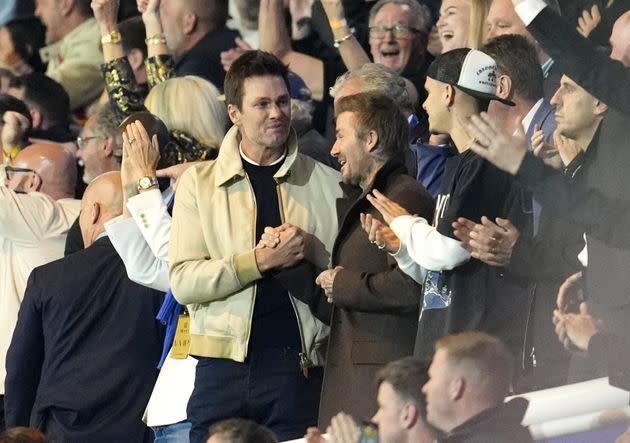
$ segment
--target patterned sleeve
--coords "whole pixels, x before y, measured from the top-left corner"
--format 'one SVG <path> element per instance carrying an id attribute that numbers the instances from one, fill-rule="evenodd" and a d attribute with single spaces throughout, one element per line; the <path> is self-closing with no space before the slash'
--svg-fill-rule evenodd
<path id="1" fill-rule="evenodd" d="M 126 57 L 122 57 L 105 63 L 100 67 L 106 83 L 106 88 L 112 108 L 120 121 L 132 113 L 146 110 L 143 103 L 146 96 L 146 89 L 137 84 L 131 67 Z"/>
<path id="2" fill-rule="evenodd" d="M 149 87 L 152 88 L 158 84 L 170 78 L 175 76 L 174 67 L 174 62 L 172 56 L 169 54 L 163 54 L 161 55 L 153 56 L 146 59 L 145 64 Z"/>

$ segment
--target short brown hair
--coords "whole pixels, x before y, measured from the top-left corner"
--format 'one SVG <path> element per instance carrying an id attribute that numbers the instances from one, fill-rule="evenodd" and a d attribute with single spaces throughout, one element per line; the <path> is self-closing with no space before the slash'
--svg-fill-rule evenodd
<path id="1" fill-rule="evenodd" d="M 391 362 L 378 372 L 376 378 L 378 387 L 384 382 L 389 383 L 397 394 L 404 399 L 413 402 L 418 408 L 422 417 L 426 416 L 426 399 L 421 389 L 428 380 L 428 370 L 429 364 L 414 357 L 406 357 Z"/>
<path id="2" fill-rule="evenodd" d="M 239 418 L 233 418 L 221 421 L 211 426 L 209 430 L 209 436 L 217 435 L 222 443 L 277 443 L 277 439 L 271 430 L 250 420 Z"/>
<path id="3" fill-rule="evenodd" d="M 438 340 L 435 345 L 436 351 L 441 349 L 447 353 L 449 361 L 455 365 L 465 362 L 475 367 L 479 372 L 480 376 L 488 380 L 486 393 L 497 402 L 502 402 L 509 391 L 512 380 L 513 368 L 513 357 L 505 345 L 497 338 L 485 333 L 477 331 L 469 331 L 455 334 L 444 337 Z"/>
<path id="4" fill-rule="evenodd" d="M 231 104 L 235 106 L 239 109 L 242 109 L 242 102 L 244 91 L 244 85 L 245 79 L 252 77 L 267 76 L 276 76 L 280 77 L 284 80 L 288 92 L 290 88 L 288 77 L 288 67 L 281 62 L 277 57 L 270 53 L 258 50 L 252 50 L 244 53 L 232 63 L 226 75 L 224 82 L 225 101 L 227 105 Z"/>
<path id="5" fill-rule="evenodd" d="M 48 441 L 42 433 L 35 429 L 24 427 L 15 427 L 6 430 L 6 431 L 0 434 L 0 443 L 47 443 Z"/>
<path id="6" fill-rule="evenodd" d="M 402 158 L 403 150 L 408 146 L 409 132 L 409 126 L 399 107 L 388 97 L 383 94 L 375 92 L 365 92 L 342 97 L 335 105 L 335 115 L 337 116 L 344 112 L 349 112 L 353 114 L 356 131 L 359 138 L 364 139 L 369 131 L 375 130 L 378 135 L 378 147 L 373 153 L 376 159 L 383 162 L 393 158 Z"/>

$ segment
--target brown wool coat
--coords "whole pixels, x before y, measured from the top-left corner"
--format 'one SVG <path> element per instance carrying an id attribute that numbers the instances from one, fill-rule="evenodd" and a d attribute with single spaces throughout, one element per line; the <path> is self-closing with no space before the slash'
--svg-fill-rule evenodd
<path id="1" fill-rule="evenodd" d="M 421 296 L 421 286 L 398 269 L 394 258 L 368 241 L 368 237 L 361 227 L 359 216 L 361 212 L 370 213 L 382 221 L 381 217 L 364 196 L 375 188 L 410 211 L 431 221 L 435 204 L 430 195 L 416 180 L 405 174 L 404 166 L 388 163 L 378 173 L 371 188 L 362 194 L 360 188 L 345 189 L 345 196 L 336 203 L 340 229 L 332 252 L 332 265 L 345 267 L 336 276 L 333 288 L 334 305 L 319 415 L 319 427 L 324 430 L 334 415 L 340 411 L 350 413 L 358 420 L 371 418 L 375 411 L 376 386 L 374 378 L 378 369 L 390 361 L 412 354 L 417 330 L 418 312 Z"/>

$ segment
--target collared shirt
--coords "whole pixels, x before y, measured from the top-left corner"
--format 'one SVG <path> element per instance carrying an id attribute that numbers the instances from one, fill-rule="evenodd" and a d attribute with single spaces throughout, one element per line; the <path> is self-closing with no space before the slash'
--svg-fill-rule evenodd
<path id="1" fill-rule="evenodd" d="M 256 166 L 261 166 L 261 165 L 247 156 L 244 152 L 242 148 L 242 140 L 239 144 L 239 151 L 242 158 L 249 163 Z M 286 148 L 282 155 L 277 159 L 271 163 L 265 166 L 272 166 L 281 163 L 285 158 L 287 154 Z"/>
<path id="2" fill-rule="evenodd" d="M 541 67 L 543 73 L 543 77 L 546 78 L 548 77 L 551 70 L 555 62 L 552 58 L 550 58 L 546 61 L 545 61 Z"/>
<path id="3" fill-rule="evenodd" d="M 536 113 L 542 104 L 544 100 L 543 98 L 540 98 L 528 112 L 522 120 L 522 124 L 524 132 L 527 133 L 527 132 Z"/>
<path id="4" fill-rule="evenodd" d="M 4 187 L 0 187 L 0 263 L 0 395 L 4 395 L 4 383 L 6 374 L 5 361 L 6 355 L 17 320 L 18 311 L 23 297 L 29 275 L 34 268 L 63 257 L 66 233 L 79 214 L 80 201 L 73 199 L 62 199 L 56 201 L 46 194 L 35 192 L 27 194 L 18 194 Z M 0 175 L 4 172 L 0 167 Z"/>

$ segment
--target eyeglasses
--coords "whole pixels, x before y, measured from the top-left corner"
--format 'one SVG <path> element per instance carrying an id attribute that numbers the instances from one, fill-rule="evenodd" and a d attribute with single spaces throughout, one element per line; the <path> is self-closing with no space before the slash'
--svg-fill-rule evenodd
<path id="1" fill-rule="evenodd" d="M 5 176 L 7 181 L 11 180 L 11 177 L 12 179 L 14 173 L 18 173 L 35 172 L 33 169 L 27 168 L 18 168 L 9 166 L 5 166 Z"/>
<path id="2" fill-rule="evenodd" d="M 413 34 L 416 34 L 420 32 L 420 30 L 406 26 L 402 25 L 396 25 L 392 27 L 380 26 L 373 26 L 369 27 L 370 36 L 375 38 L 380 39 L 384 38 L 388 32 L 391 32 L 394 38 L 404 39 L 411 38 Z"/>
<path id="3" fill-rule="evenodd" d="M 104 137 L 100 136 L 96 136 L 80 137 L 80 136 L 76 138 L 76 142 L 78 149 L 82 149 L 87 141 L 91 140 L 92 139 L 104 139 Z"/>

